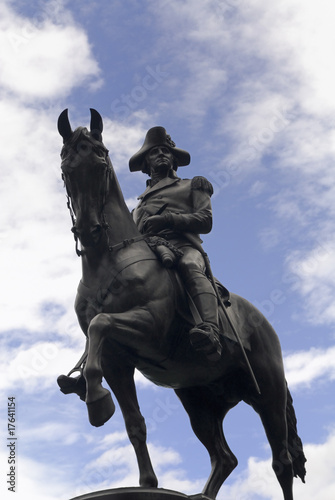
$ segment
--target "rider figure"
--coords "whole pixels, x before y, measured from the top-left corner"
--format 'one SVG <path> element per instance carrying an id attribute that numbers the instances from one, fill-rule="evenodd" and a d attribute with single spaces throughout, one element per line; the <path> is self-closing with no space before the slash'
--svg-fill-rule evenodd
<path id="1" fill-rule="evenodd" d="M 182 256 L 178 259 L 177 268 L 185 286 L 197 309 L 202 321 L 189 331 L 190 339 L 196 350 L 204 352 L 208 359 L 214 361 L 219 359 L 221 351 L 219 336 L 217 298 L 212 285 L 206 275 L 205 262 L 203 256 L 199 250 L 201 242 L 199 235 L 209 233 L 212 227 L 212 213 L 210 197 L 213 193 L 213 188 L 209 181 L 203 177 L 195 177 L 191 179 L 180 179 L 176 173 L 178 166 L 187 166 L 190 162 L 190 156 L 188 152 L 175 147 L 174 143 L 163 127 L 154 127 L 147 132 L 143 146 L 129 161 L 130 172 L 141 171 L 151 176 L 147 183 L 147 188 L 139 198 L 139 203 L 132 214 L 141 233 L 161 236 L 166 239 L 182 252 Z"/>

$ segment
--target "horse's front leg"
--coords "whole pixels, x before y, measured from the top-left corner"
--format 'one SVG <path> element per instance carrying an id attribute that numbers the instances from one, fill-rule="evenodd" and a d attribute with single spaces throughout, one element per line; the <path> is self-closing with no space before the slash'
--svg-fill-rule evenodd
<path id="1" fill-rule="evenodd" d="M 148 321 L 151 317 L 145 310 L 138 310 L 131 313 L 117 314 L 111 314 L 101 313 L 93 319 L 88 330 L 89 345 L 87 362 L 84 370 L 87 386 L 86 401 L 88 409 L 90 422 L 97 426 L 102 425 L 114 413 L 114 406 L 109 391 L 101 386 L 102 376 L 104 376 L 117 399 L 123 414 L 128 435 L 136 453 L 140 474 L 140 485 L 144 487 L 157 487 L 157 479 L 152 466 L 146 443 L 146 426 L 139 408 L 133 376 L 134 376 L 134 368 L 127 355 L 127 347 L 137 347 L 144 341 L 145 336 L 140 332 L 149 330 Z"/>
<path id="2" fill-rule="evenodd" d="M 88 346 L 88 354 L 86 364 L 84 370 L 84 374 L 86 381 L 86 400 L 89 416 L 90 423 L 95 426 L 101 426 L 114 414 L 115 407 L 111 398 L 110 392 L 101 385 L 103 373 L 101 362 L 105 339 L 114 340 L 123 346 L 138 350 L 144 351 L 149 358 L 150 355 L 157 356 L 152 340 L 155 322 L 152 314 L 151 309 L 138 307 L 124 313 L 100 313 L 93 318 L 89 326 L 87 334 L 89 339 Z M 157 331 L 162 331 L 164 325 L 158 324 Z"/>
<path id="3" fill-rule="evenodd" d="M 128 436 L 136 454 L 139 470 L 139 483 L 141 487 L 157 487 L 158 481 L 153 469 L 146 442 L 147 435 L 146 424 L 139 407 L 134 379 L 134 367 L 130 361 L 126 350 L 117 343 L 110 341 L 105 344 L 102 359 L 102 363 L 104 376 L 117 400 L 123 415 Z"/>
<path id="4" fill-rule="evenodd" d="M 83 372 L 86 382 L 86 396 L 85 401 L 87 405 L 89 420 L 92 425 L 98 427 L 103 425 L 114 414 L 115 408 L 110 392 L 101 385 L 103 375 L 102 366 L 102 348 L 108 332 L 111 326 L 111 322 L 103 321 L 104 314 L 98 314 L 91 322 L 88 329 L 88 354 L 86 364 Z"/>

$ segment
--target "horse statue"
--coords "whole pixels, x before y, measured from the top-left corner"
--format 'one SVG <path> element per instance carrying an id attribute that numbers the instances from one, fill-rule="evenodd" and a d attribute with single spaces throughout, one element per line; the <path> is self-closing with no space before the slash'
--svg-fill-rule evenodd
<path id="1" fill-rule="evenodd" d="M 95 426 L 101 426 L 113 415 L 115 408 L 110 391 L 101 385 L 103 376 L 120 406 L 129 438 L 134 448 L 139 468 L 139 483 L 141 488 L 157 488 L 158 482 L 147 450 L 145 422 L 139 408 L 134 380 L 135 368 L 156 385 L 173 388 L 189 416 L 194 433 L 207 449 L 211 463 L 211 472 L 201 494 L 191 497 L 215 499 L 223 483 L 237 465 L 237 459 L 228 446 L 222 428 L 223 420 L 228 411 L 241 401 L 248 403 L 260 416 L 272 451 L 273 467 L 283 492 L 284 500 L 293 500 L 293 477 L 299 476 L 304 483 L 306 461 L 297 431 L 295 412 L 285 378 L 280 343 L 275 331 L 263 315 L 247 300 L 232 293 L 222 307 L 230 310 L 221 315 L 222 332 L 230 332 L 233 325 L 243 338 L 244 352 L 248 350 L 247 359 L 243 355 L 241 345 L 231 337 L 223 336 L 221 357 L 217 363 L 210 363 L 192 346 L 186 333 L 192 326 L 185 293 L 176 272 L 163 266 L 138 229 L 126 204 L 107 150 L 102 141 L 103 122 L 99 113 L 91 108 L 90 130 L 81 126 L 72 131 L 67 110 L 62 111 L 58 121 L 58 128 L 64 143 L 61 155 L 61 169 L 67 193 L 77 251 L 82 260 L 82 278 L 79 285 L 75 305 L 79 323 L 87 339 L 85 353 L 70 374 L 76 370 L 81 372 L 86 382 L 83 387 L 90 423 Z M 250 374 L 250 367 L 258 384 L 256 388 Z"/>

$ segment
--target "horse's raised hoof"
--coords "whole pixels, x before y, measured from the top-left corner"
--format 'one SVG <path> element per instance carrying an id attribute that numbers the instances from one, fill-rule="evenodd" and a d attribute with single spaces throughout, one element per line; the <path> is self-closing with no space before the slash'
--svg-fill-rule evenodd
<path id="1" fill-rule="evenodd" d="M 89 422 L 90 422 L 92 426 L 99 427 L 103 425 L 112 417 L 115 411 L 115 406 L 110 393 L 107 389 L 104 389 L 106 392 L 104 396 L 95 401 L 89 402 L 86 403 L 88 411 Z"/>

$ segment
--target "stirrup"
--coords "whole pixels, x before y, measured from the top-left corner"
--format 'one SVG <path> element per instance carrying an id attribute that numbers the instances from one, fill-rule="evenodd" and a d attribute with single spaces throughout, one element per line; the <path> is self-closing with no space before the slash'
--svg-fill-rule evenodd
<path id="1" fill-rule="evenodd" d="M 205 354 L 207 360 L 214 363 L 220 360 L 221 354 L 222 349 L 219 336 L 219 329 L 212 325 L 206 323 L 202 323 L 192 328 L 189 332 L 191 344 L 193 345 L 194 349 Z"/>
<path id="2" fill-rule="evenodd" d="M 85 402 L 86 392 L 86 382 L 84 377 L 81 373 L 78 377 L 73 377 L 64 375 L 60 375 L 57 379 L 57 382 L 60 388 L 60 391 L 64 394 L 71 394 L 73 393 L 79 396 L 81 400 Z"/>

